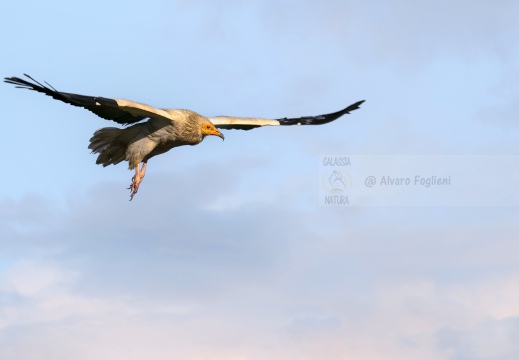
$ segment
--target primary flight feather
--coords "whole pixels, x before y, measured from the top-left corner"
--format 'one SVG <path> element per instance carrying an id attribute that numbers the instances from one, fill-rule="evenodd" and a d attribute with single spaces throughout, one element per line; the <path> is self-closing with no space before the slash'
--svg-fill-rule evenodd
<path id="1" fill-rule="evenodd" d="M 87 96 L 57 91 L 47 83 L 42 84 L 28 75 L 24 74 L 30 81 L 16 77 L 3 78 L 5 82 L 16 85 L 16 87 L 37 91 L 74 106 L 82 107 L 94 113 L 104 119 L 111 120 L 123 125 L 131 125 L 125 128 L 108 127 L 97 130 L 90 140 L 89 149 L 98 154 L 96 163 L 105 166 L 123 161 L 128 161 L 130 170 L 135 169 L 135 174 L 132 178 L 130 200 L 135 196 L 144 177 L 148 160 L 154 156 L 164 153 L 177 146 L 198 144 L 208 135 L 214 135 L 224 139 L 224 135 L 217 129 L 236 129 L 247 130 L 263 126 L 306 125 L 318 125 L 330 122 L 358 108 L 365 100 L 359 101 L 337 112 L 323 115 L 293 118 L 270 119 L 233 117 L 227 116 L 205 117 L 191 110 L 177 109 L 157 109 L 148 105 L 127 100 Z"/>

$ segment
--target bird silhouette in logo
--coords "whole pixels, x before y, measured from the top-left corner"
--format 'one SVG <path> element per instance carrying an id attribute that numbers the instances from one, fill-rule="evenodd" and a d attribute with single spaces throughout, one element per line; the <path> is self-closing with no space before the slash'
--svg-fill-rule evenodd
<path id="1" fill-rule="evenodd" d="M 346 180 L 341 172 L 334 169 L 328 180 L 330 185 L 331 185 L 331 191 L 334 192 L 341 192 L 345 190 L 346 190 Z"/>

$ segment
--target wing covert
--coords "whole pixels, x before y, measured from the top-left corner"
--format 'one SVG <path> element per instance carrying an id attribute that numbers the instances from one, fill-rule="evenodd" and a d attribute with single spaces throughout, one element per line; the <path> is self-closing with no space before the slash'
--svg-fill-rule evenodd
<path id="1" fill-rule="evenodd" d="M 238 117 L 220 116 L 209 118 L 209 119 L 217 128 L 226 129 L 231 129 L 248 130 L 259 127 L 268 126 L 310 125 L 319 125 L 331 122 L 342 116 L 360 108 L 360 105 L 366 100 L 361 100 L 339 111 L 332 113 L 314 116 L 305 116 L 298 118 L 265 119 L 259 118 L 244 118 Z"/>

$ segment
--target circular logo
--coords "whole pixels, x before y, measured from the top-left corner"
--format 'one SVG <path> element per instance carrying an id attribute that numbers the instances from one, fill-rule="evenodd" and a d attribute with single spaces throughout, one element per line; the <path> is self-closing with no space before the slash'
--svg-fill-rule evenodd
<path id="1" fill-rule="evenodd" d="M 322 178 L 322 184 L 326 191 L 332 194 L 341 194 L 346 192 L 349 187 L 350 189 L 352 182 L 351 177 L 347 171 L 339 169 L 334 169 L 325 173 Z"/>

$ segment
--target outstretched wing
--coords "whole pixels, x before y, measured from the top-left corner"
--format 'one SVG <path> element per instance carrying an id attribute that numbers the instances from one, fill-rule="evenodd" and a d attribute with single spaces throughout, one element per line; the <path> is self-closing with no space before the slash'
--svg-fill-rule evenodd
<path id="1" fill-rule="evenodd" d="M 75 106 L 82 107 L 94 113 L 104 119 L 112 120 L 118 123 L 126 125 L 135 123 L 150 117 L 160 117 L 173 120 L 169 114 L 165 111 L 151 107 L 151 106 L 122 99 L 112 99 L 101 97 L 94 97 L 56 91 L 50 84 L 46 83 L 47 87 L 26 74 L 24 75 L 28 78 L 34 82 L 32 82 L 16 77 L 12 77 L 4 78 L 4 82 L 16 85 L 16 87 L 32 90 L 43 93 L 53 98 Z"/>
<path id="2" fill-rule="evenodd" d="M 245 118 L 222 116 L 208 118 L 217 128 L 228 129 L 232 129 L 249 130 L 255 128 L 264 126 L 291 125 L 321 125 L 333 121 L 346 114 L 352 111 L 359 109 L 360 105 L 366 100 L 362 100 L 351 105 L 342 110 L 328 114 L 313 116 L 306 116 L 298 118 L 267 119 L 255 118 Z"/>

